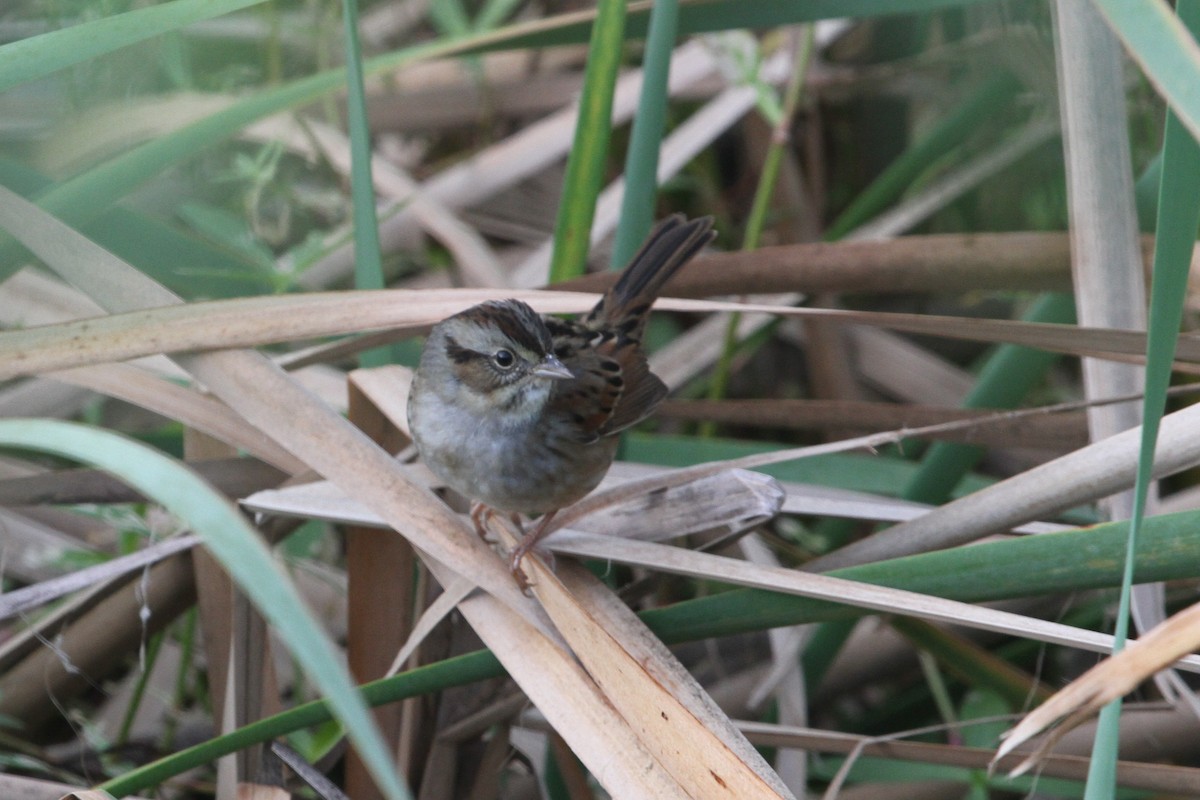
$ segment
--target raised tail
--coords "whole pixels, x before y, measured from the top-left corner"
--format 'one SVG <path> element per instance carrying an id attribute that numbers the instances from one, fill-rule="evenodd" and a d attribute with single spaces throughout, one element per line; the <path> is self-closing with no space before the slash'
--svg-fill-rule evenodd
<path id="1" fill-rule="evenodd" d="M 615 283 L 605 294 L 583 321 L 591 327 L 611 327 L 634 339 L 640 339 L 647 317 L 646 312 L 672 275 L 709 243 L 714 237 L 712 216 L 689 220 L 680 214 L 675 214 L 661 221 L 651 232 L 642 246 Z"/>

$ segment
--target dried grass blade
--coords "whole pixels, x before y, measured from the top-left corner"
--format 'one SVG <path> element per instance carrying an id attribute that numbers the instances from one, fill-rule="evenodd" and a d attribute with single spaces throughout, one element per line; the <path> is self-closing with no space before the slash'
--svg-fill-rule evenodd
<path id="1" fill-rule="evenodd" d="M 620 716 L 584 669 L 562 645 L 488 596 L 476 594 L 459 605 L 485 643 L 612 797 L 690 798 L 695 796 L 684 789 L 658 762 L 626 720 Z"/>
<path id="2" fill-rule="evenodd" d="M 624 502 L 612 504 L 579 521 L 578 528 L 594 534 L 653 540 L 724 528 L 733 534 L 773 517 L 783 505 L 784 493 L 777 481 L 768 476 L 743 470 L 727 470 L 652 494 L 633 491 L 624 496 Z M 241 505 L 248 510 L 259 513 L 371 527 L 387 528 L 388 524 L 370 508 L 327 481 L 315 481 L 302 485 L 259 491 L 241 500 Z M 418 463 L 401 467 L 407 476 L 416 483 L 434 487 L 438 480 L 422 465 Z M 605 479 L 609 486 L 621 485 L 620 481 Z"/>
<path id="3" fill-rule="evenodd" d="M 1173 616 L 1138 639 L 1121 652 L 1103 661 L 1054 695 L 1051 699 L 1032 712 L 1004 736 L 1004 741 L 994 759 L 999 760 L 1025 742 L 1057 723 L 1053 733 L 1037 752 L 1012 770 L 1011 775 L 1019 775 L 1036 765 L 1042 754 L 1051 747 L 1058 738 L 1109 703 L 1129 693 L 1140 683 L 1157 672 L 1175 663 L 1200 645 L 1200 603 Z"/>
<path id="4" fill-rule="evenodd" d="M 182 423 L 237 448 L 242 449 L 290 474 L 300 474 L 307 469 L 306 465 L 237 415 L 223 403 L 155 376 L 135 366 L 127 364 L 110 364 L 91 367 L 83 367 L 47 374 L 49 378 L 59 380 L 125 401 Z"/>
<path id="5" fill-rule="evenodd" d="M 106 317 L 0 333 L 0 380 L 77 366 L 118 361 L 154 354 L 240 347 L 385 328 L 398 329 L 398 334 L 413 333 L 476 303 L 500 297 L 522 298 L 543 313 L 580 313 L 590 308 L 597 298 L 593 295 L 548 291 L 447 289 L 422 291 L 387 290 L 241 298 L 127 312 Z M 834 322 L 867 324 L 908 332 L 977 341 L 1018 344 L 1046 350 L 1124 360 L 1141 360 L 1146 336 L 1139 332 L 1000 320 L 966 319 L 910 314 L 852 311 L 666 298 L 659 301 L 659 309 L 698 312 L 735 311 L 827 319 Z M 1200 361 L 1200 339 L 1180 338 L 1177 358 L 1188 365 Z"/>
<path id="6" fill-rule="evenodd" d="M 1134 485 L 1141 431 L 1140 427 L 1113 436 L 1039 466 L 963 498 L 950 502 L 911 522 L 903 523 L 853 543 L 813 562 L 809 568 L 820 571 L 957 545 L 981 538 L 988 533 L 1009 528 Z M 1153 475 L 1158 478 L 1200 463 L 1200 406 L 1193 405 L 1163 417 Z"/>
<path id="7" fill-rule="evenodd" d="M 772 775 L 763 762 L 761 772 L 749 764 L 753 751 L 716 707 L 700 701 L 694 683 L 686 694 L 675 683 L 686 672 L 623 605 L 610 603 L 593 584 L 597 579 L 581 570 L 565 568 L 563 582 L 535 555 L 522 562 L 532 579 L 533 591 L 604 696 L 636 732 L 641 743 L 690 796 L 712 798 L 776 798 L 792 796 Z"/>
<path id="8" fill-rule="evenodd" d="M 0 598 L 0 621 L 29 611 L 67 594 L 120 578 L 135 570 L 149 566 L 177 553 L 190 549 L 200 542 L 199 536 L 188 535 L 153 545 L 130 555 L 118 557 L 107 562 L 75 571 L 63 576 L 4 593 Z"/>

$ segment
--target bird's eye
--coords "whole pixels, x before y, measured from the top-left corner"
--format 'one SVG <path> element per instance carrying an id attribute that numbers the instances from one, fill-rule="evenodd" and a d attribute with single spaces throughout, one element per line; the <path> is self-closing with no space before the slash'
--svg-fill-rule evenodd
<path id="1" fill-rule="evenodd" d="M 516 362 L 516 359 L 512 352 L 506 349 L 500 349 L 494 353 L 492 359 L 496 366 L 503 370 L 507 370 L 513 367 Z"/>

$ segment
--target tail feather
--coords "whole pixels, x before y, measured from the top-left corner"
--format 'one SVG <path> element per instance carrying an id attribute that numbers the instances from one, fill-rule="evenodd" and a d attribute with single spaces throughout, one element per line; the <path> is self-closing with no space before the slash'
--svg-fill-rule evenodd
<path id="1" fill-rule="evenodd" d="M 658 296 L 666 282 L 686 263 L 714 238 L 712 216 L 689 220 L 677 213 L 665 219 L 657 225 L 616 282 L 587 316 L 584 324 L 598 323 L 602 320 L 605 327 L 613 327 L 634 338 L 640 338 L 646 319 L 645 310 Z"/>

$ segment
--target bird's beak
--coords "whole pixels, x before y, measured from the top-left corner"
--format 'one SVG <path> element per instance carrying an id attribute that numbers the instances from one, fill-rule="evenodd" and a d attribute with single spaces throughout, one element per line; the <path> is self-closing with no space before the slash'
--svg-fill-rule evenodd
<path id="1" fill-rule="evenodd" d="M 553 354 L 548 354 L 541 362 L 534 367 L 533 374 L 541 377 L 553 379 L 571 379 L 575 377 L 573 373 Z"/>

